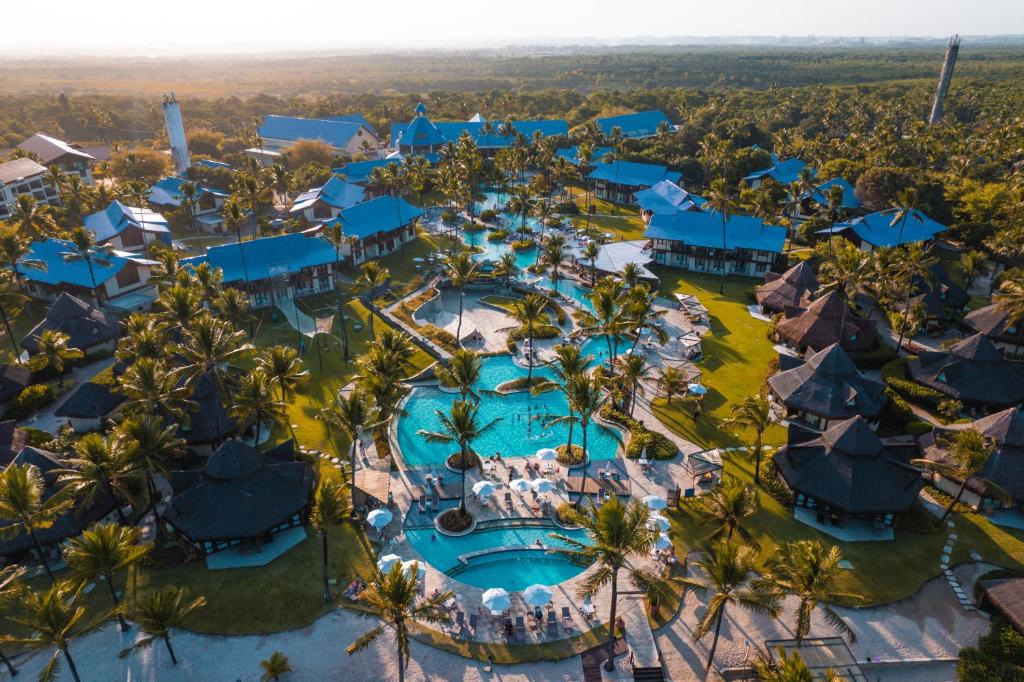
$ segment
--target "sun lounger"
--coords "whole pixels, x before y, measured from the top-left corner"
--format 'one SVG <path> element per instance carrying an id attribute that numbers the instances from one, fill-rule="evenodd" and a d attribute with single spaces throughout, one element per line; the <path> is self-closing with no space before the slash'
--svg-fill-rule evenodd
<path id="1" fill-rule="evenodd" d="M 439 511 L 440 503 L 440 498 L 436 487 L 432 492 L 432 501 L 433 507 L 435 511 Z"/>
<path id="2" fill-rule="evenodd" d="M 504 497 L 505 503 L 508 509 L 511 510 L 514 508 L 513 498 L 510 492 L 505 492 Z"/>
<path id="3" fill-rule="evenodd" d="M 460 610 L 456 611 L 455 624 L 453 630 L 461 635 L 462 632 L 465 627 L 465 615 L 463 611 Z"/>
<path id="4" fill-rule="evenodd" d="M 516 616 L 515 623 L 515 636 L 517 641 L 523 641 L 526 637 L 524 617 L 520 615 Z"/>
<path id="5" fill-rule="evenodd" d="M 469 617 L 469 625 L 470 633 L 473 637 L 476 634 L 478 625 L 478 615 L 475 613 L 471 613 Z"/>
<path id="6" fill-rule="evenodd" d="M 424 513 L 427 511 L 426 502 L 426 497 L 424 493 L 421 493 L 418 500 L 418 509 L 420 513 Z"/>
<path id="7" fill-rule="evenodd" d="M 561 619 L 563 628 L 568 632 L 574 629 L 571 616 L 569 607 L 562 607 L 561 612 Z"/>
<path id="8" fill-rule="evenodd" d="M 555 614 L 553 610 L 549 610 L 547 614 L 546 631 L 548 636 L 553 637 L 557 637 L 559 633 L 558 630 L 558 625 Z"/>

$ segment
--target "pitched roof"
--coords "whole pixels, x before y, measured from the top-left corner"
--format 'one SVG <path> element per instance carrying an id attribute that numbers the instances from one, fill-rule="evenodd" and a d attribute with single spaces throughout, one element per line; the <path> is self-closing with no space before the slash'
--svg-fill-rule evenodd
<path id="1" fill-rule="evenodd" d="M 783 185 L 787 185 L 799 179 L 801 171 L 807 166 L 806 162 L 796 158 L 780 161 L 773 155 L 774 164 L 767 168 L 756 171 L 745 177 L 744 180 L 753 180 L 762 179 L 768 177 Z M 812 168 L 812 176 L 814 171 Z"/>
<path id="2" fill-rule="evenodd" d="M 75 253 L 75 247 L 70 241 L 49 238 L 44 241 L 32 243 L 29 251 L 19 263 L 29 260 L 42 261 L 46 267 L 42 269 L 21 267 L 22 277 L 30 281 L 50 285 L 60 285 L 64 284 L 93 289 L 93 277 L 95 277 L 95 285 L 99 286 L 116 275 L 129 263 L 147 266 L 155 265 L 155 262 L 129 252 L 115 251 L 103 256 L 102 262 L 94 258 L 91 269 L 84 259 L 65 260 L 65 254 Z"/>
<path id="3" fill-rule="evenodd" d="M 981 334 L 975 334 L 955 344 L 945 351 L 921 351 L 917 358 L 908 361 L 908 372 L 915 381 L 936 390 L 949 397 L 967 403 L 999 407 L 1014 406 L 1024 401 L 1024 364 L 1007 360 L 987 337 Z"/>
<path id="4" fill-rule="evenodd" d="M 384 159 L 375 159 L 348 163 L 343 167 L 339 169 L 334 169 L 334 173 L 340 173 L 345 175 L 349 183 L 364 183 L 369 182 L 373 169 L 390 165 L 400 165 L 402 162 L 402 158 L 386 158 Z"/>
<path id="5" fill-rule="evenodd" d="M 643 279 L 657 279 L 656 275 L 651 272 L 645 267 L 654 259 L 647 246 L 649 242 L 645 240 L 629 240 L 627 241 L 612 242 L 602 245 L 594 262 L 595 269 L 601 272 L 621 274 L 626 264 L 632 263 L 638 266 L 638 274 Z M 581 256 L 581 251 L 574 254 L 577 259 L 589 266 L 589 262 Z"/>
<path id="6" fill-rule="evenodd" d="M 756 300 L 758 304 L 774 312 L 781 312 L 788 306 L 798 306 L 819 288 L 819 281 L 813 269 L 807 261 L 801 261 L 780 276 L 774 273 L 769 273 L 766 277 L 766 283 L 757 287 L 754 294 Z"/>
<path id="7" fill-rule="evenodd" d="M 977 583 L 984 599 L 1019 631 L 1024 632 L 1024 578 L 1008 578 L 992 580 L 982 580 Z"/>
<path id="8" fill-rule="evenodd" d="M 575 165 L 580 164 L 579 153 L 579 145 L 557 149 L 555 153 L 558 156 Z M 590 163 L 600 162 L 605 155 L 614 151 L 611 147 L 600 146 L 592 148 Z"/>
<path id="9" fill-rule="evenodd" d="M 0 185 L 12 183 L 16 181 L 45 173 L 47 171 L 46 167 L 29 158 L 19 158 L 4 163 L 0 163 Z"/>
<path id="10" fill-rule="evenodd" d="M 810 356 L 797 367 L 776 373 L 767 380 L 773 392 L 787 407 L 830 419 L 848 419 L 859 415 L 871 420 L 879 415 L 887 402 L 884 385 L 863 376 L 847 354 L 838 344 L 834 344 Z"/>
<path id="11" fill-rule="evenodd" d="M 848 351 L 870 350 L 874 345 L 877 333 L 874 323 L 855 314 L 836 292 L 831 292 L 803 307 L 786 307 L 776 329 L 781 338 L 802 350 L 809 348 L 819 350 L 837 343 Z"/>
<path id="12" fill-rule="evenodd" d="M 504 122 L 497 120 L 489 122 L 495 132 L 491 134 L 484 134 L 485 121 L 431 121 L 426 115 L 417 115 L 408 123 L 396 123 L 391 126 L 391 147 L 406 146 L 440 146 L 448 142 L 455 143 L 466 132 L 480 148 L 500 148 L 510 146 L 514 140 L 514 136 L 502 135 L 497 132 L 502 128 Z M 534 120 L 512 120 L 511 125 L 516 132 L 529 139 L 537 132 L 543 137 L 568 135 L 568 125 L 564 120 L 550 119 L 536 119 Z"/>
<path id="13" fill-rule="evenodd" d="M 261 138 L 278 139 L 293 142 L 301 140 L 317 140 L 336 148 L 342 148 L 348 145 L 362 127 L 361 123 L 347 120 L 315 119 L 287 116 L 267 115 L 257 130 Z"/>
<path id="14" fill-rule="evenodd" d="M 188 417 L 187 423 L 180 423 L 178 435 L 190 445 L 204 444 L 219 441 L 236 433 L 238 429 L 237 420 L 229 414 L 217 392 L 215 382 L 210 374 L 205 374 L 196 381 L 190 399 L 195 405 Z"/>
<path id="15" fill-rule="evenodd" d="M 849 209 L 858 209 L 862 207 L 862 203 L 856 194 L 854 186 L 843 178 L 834 178 L 818 185 L 805 195 L 821 206 L 827 206 L 828 202 L 827 195 L 828 190 L 833 186 L 840 186 L 843 190 L 843 199 L 839 207 Z"/>
<path id="16" fill-rule="evenodd" d="M 703 198 L 690 193 L 677 184 L 668 180 L 662 180 L 649 188 L 636 192 L 634 196 L 641 209 L 659 215 L 672 215 L 676 212 L 700 208 L 706 202 Z"/>
<path id="17" fill-rule="evenodd" d="M 88 419 L 103 418 L 107 416 L 126 399 L 124 395 L 116 391 L 113 385 L 89 382 L 85 382 L 77 386 L 65 401 L 55 412 L 55 416 L 63 418 L 77 418 Z"/>
<path id="18" fill-rule="evenodd" d="M 922 305 L 928 317 L 946 319 L 950 318 L 954 312 L 961 310 L 971 300 L 968 292 L 951 279 L 942 264 L 936 264 L 930 268 L 930 279 L 926 281 L 919 277 L 914 280 L 914 294 L 911 299 L 911 305 Z M 894 308 L 904 310 L 904 301 L 899 301 L 894 304 Z"/>
<path id="19" fill-rule="evenodd" d="M 349 114 L 345 114 L 325 117 L 325 120 L 360 124 L 375 135 L 377 135 L 377 132 L 364 115 L 360 113 L 353 113 Z"/>
<path id="20" fill-rule="evenodd" d="M 839 423 L 819 435 L 810 437 L 798 427 L 791 426 L 789 443 L 778 451 L 773 458 L 788 486 L 794 491 L 810 496 L 832 508 L 854 514 L 879 514 L 904 512 L 913 504 L 923 483 L 919 470 L 901 462 L 894 452 L 890 452 L 864 420 L 859 416 Z"/>
<path id="21" fill-rule="evenodd" d="M 95 160 L 93 156 L 82 150 L 77 148 L 62 140 L 45 135 L 41 133 L 36 133 L 19 144 L 18 148 L 32 153 L 39 157 L 44 165 L 65 155 L 75 156 L 88 161 Z"/>
<path id="22" fill-rule="evenodd" d="M 408 224 L 425 213 L 404 199 L 388 196 L 382 196 L 342 210 L 338 216 L 324 224 L 331 225 L 340 222 L 345 234 L 363 239 L 378 233 L 387 232 Z"/>
<path id="23" fill-rule="evenodd" d="M 856 218 L 850 222 L 837 224 L 832 232 L 852 231 L 863 241 L 877 247 L 887 247 L 932 240 L 937 234 L 947 231 L 947 227 L 928 217 L 919 210 L 915 209 L 904 219 L 894 226 L 892 222 L 897 213 L 897 209 L 888 209 Z"/>
<path id="24" fill-rule="evenodd" d="M 610 137 L 613 133 L 613 129 L 618 127 L 626 138 L 643 138 L 655 135 L 660 124 L 665 123 L 672 127 L 671 121 L 661 110 L 648 110 L 645 111 L 606 117 L 596 118 L 595 121 L 605 137 Z"/>
<path id="25" fill-rule="evenodd" d="M 1015 342 L 1020 338 L 1022 320 L 1011 320 L 1007 311 L 996 304 L 991 304 L 967 313 L 963 318 L 961 324 L 966 328 L 976 333 L 981 333 L 994 340 Z"/>
<path id="26" fill-rule="evenodd" d="M 182 266 L 196 266 L 204 262 L 222 270 L 224 283 L 246 280 L 252 282 L 278 275 L 298 271 L 302 269 L 335 262 L 336 256 L 335 247 L 321 236 L 301 233 L 291 233 L 278 236 L 262 238 L 243 242 L 226 244 L 208 248 L 206 255 L 181 259 Z"/>
<path id="27" fill-rule="evenodd" d="M 592 180 L 602 180 L 628 186 L 651 187 L 664 179 L 677 184 L 681 178 L 681 173 L 673 171 L 662 165 L 617 160 L 609 163 L 601 162 L 594 164 L 594 170 L 587 176 Z"/>
<path id="28" fill-rule="evenodd" d="M 96 241 L 101 243 L 109 240 L 116 236 L 129 226 L 134 226 L 146 232 L 165 234 L 169 232 L 167 219 L 161 214 L 146 208 L 127 206 L 118 200 L 114 200 L 103 210 L 83 217 L 83 226 L 94 233 Z"/>
<path id="29" fill-rule="evenodd" d="M 152 185 L 148 191 L 149 201 L 156 205 L 182 206 L 185 202 L 185 198 L 181 190 L 181 185 L 186 182 L 185 178 L 172 176 L 163 178 Z M 218 198 L 226 198 L 228 193 L 218 190 L 196 185 L 196 199 L 208 194 Z M 159 213 L 155 215 L 162 217 Z M 132 209 L 137 211 L 140 209 Z"/>
<path id="30" fill-rule="evenodd" d="M 193 542 L 245 539 L 261 536 L 306 509 L 315 478 L 309 466 L 292 458 L 293 443 L 289 441 L 266 453 L 235 440 L 229 440 L 220 446 L 209 459 L 200 475 L 191 477 L 191 485 L 174 492 L 164 513 L 166 520 Z"/>
<path id="31" fill-rule="evenodd" d="M 5 403 L 15 397 L 25 388 L 32 383 L 32 373 L 27 364 L 0 364 L 0 403 Z"/>
<path id="32" fill-rule="evenodd" d="M 38 340 L 44 331 L 53 330 L 67 334 L 70 338 L 69 346 L 86 350 L 120 338 L 121 330 L 120 323 L 116 317 L 85 302 L 66 292 L 62 292 L 49 307 L 43 319 L 22 339 L 21 344 L 31 355 L 38 351 Z"/>
<path id="33" fill-rule="evenodd" d="M 28 443 L 28 432 L 24 429 L 18 428 L 15 420 L 11 419 L 0 422 L 0 469 L 7 466 L 15 457 Z"/>
<path id="34" fill-rule="evenodd" d="M 719 249 L 723 246 L 722 221 L 720 215 L 709 211 L 679 211 L 670 215 L 653 215 L 644 233 L 647 238 L 682 242 L 694 246 Z M 786 232 L 785 228 L 766 224 L 758 217 L 742 215 L 730 215 L 727 220 L 724 238 L 727 249 L 750 249 L 778 253 L 782 253 Z"/>
<path id="35" fill-rule="evenodd" d="M 336 175 L 332 175 L 324 185 L 304 192 L 297 197 L 289 210 L 290 213 L 298 213 L 310 207 L 316 203 L 321 202 L 338 209 L 343 209 L 363 201 L 366 191 L 364 187 L 353 182 L 347 181 Z"/>

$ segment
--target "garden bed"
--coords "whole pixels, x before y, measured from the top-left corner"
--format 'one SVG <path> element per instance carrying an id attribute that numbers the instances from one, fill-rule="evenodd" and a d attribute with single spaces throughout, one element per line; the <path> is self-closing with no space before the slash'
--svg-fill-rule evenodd
<path id="1" fill-rule="evenodd" d="M 573 444 L 570 452 L 566 445 L 561 445 L 556 448 L 558 453 L 557 462 L 563 466 L 572 467 L 581 466 L 585 463 L 583 447 Z"/>
<path id="2" fill-rule="evenodd" d="M 461 452 L 458 451 L 450 454 L 446 460 L 446 465 L 451 471 L 460 472 L 471 470 L 480 467 L 480 462 L 479 457 L 476 453 L 468 452 L 465 458 L 465 466 L 463 463 Z"/>
<path id="3" fill-rule="evenodd" d="M 529 378 L 521 377 L 498 385 L 495 390 L 499 393 L 511 393 L 529 390 L 531 388 L 548 382 L 548 380 L 540 376 L 534 376 Z"/>
<path id="4" fill-rule="evenodd" d="M 437 528 L 442 531 L 451 534 L 462 534 L 468 532 L 472 529 L 474 519 L 472 515 L 467 512 L 462 512 L 457 508 L 447 510 L 438 515 L 435 522 Z"/>
<path id="5" fill-rule="evenodd" d="M 626 450 L 626 456 L 635 459 L 640 457 L 646 447 L 647 458 L 653 460 L 666 460 L 674 458 L 678 452 L 677 446 L 663 434 L 650 430 L 640 422 L 625 414 L 607 406 L 599 413 L 602 419 L 627 429 L 631 435 Z"/>

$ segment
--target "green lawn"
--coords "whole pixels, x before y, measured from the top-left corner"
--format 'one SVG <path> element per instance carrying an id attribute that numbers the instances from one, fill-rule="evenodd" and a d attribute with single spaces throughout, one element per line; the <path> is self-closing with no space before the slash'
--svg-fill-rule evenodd
<path id="1" fill-rule="evenodd" d="M 48 306 L 39 301 L 29 300 L 23 307 L 21 313 L 11 321 L 11 326 L 16 342 L 20 345 L 21 340 L 44 318 Z M 0 362 L 5 363 L 15 362 L 15 354 L 9 337 L 5 328 L 0 328 L 0 333 L 4 337 L 0 341 Z"/>

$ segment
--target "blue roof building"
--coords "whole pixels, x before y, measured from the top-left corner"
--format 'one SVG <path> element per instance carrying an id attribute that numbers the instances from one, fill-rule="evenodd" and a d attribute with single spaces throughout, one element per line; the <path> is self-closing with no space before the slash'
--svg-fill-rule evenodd
<path id="1" fill-rule="evenodd" d="M 325 117 L 326 120 L 348 123 L 355 123 L 361 125 L 376 136 L 379 137 L 379 135 L 375 128 L 371 125 L 366 117 L 360 113 L 355 113 L 349 114 Z"/>
<path id="2" fill-rule="evenodd" d="M 657 134 L 659 126 L 664 123 L 674 130 L 674 126 L 665 114 L 659 110 L 646 111 L 594 119 L 605 138 L 611 137 L 615 128 L 619 128 L 626 139 L 640 139 L 652 137 Z"/>
<path id="3" fill-rule="evenodd" d="M 786 228 L 766 224 L 758 217 L 734 214 L 728 218 L 724 232 L 720 214 L 709 211 L 679 211 L 672 214 L 653 214 L 644 235 L 652 241 L 652 249 L 656 263 L 701 272 L 721 273 L 723 263 L 726 273 L 760 277 L 780 263 L 786 236 Z M 725 250 L 723 258 L 723 239 Z"/>
<path id="4" fill-rule="evenodd" d="M 889 209 L 856 218 L 846 223 L 837 224 L 832 228 L 820 231 L 819 234 L 842 234 L 863 249 L 869 251 L 879 247 L 889 247 L 933 240 L 938 235 L 949 228 L 930 218 L 916 208 L 907 216 L 896 222 L 897 209 Z"/>
<path id="5" fill-rule="evenodd" d="M 314 119 L 287 116 L 267 115 L 257 129 L 266 151 L 279 152 L 290 145 L 300 140 L 315 140 L 325 143 L 339 152 L 355 153 L 361 151 L 364 139 L 375 148 L 380 143 L 375 133 L 362 123 L 352 120 Z"/>
<path id="6" fill-rule="evenodd" d="M 798 158 L 793 158 L 782 161 L 778 161 L 771 167 L 757 171 L 743 178 L 750 183 L 751 187 L 756 189 L 765 178 L 770 178 L 776 182 L 783 185 L 787 185 L 799 179 L 801 171 L 808 165 Z M 811 169 L 812 177 L 815 173 L 814 169 Z M 778 158 L 773 156 L 774 159 Z"/>
<path id="7" fill-rule="evenodd" d="M 293 275 L 310 268 L 332 264 L 336 261 L 335 247 L 326 239 L 316 234 L 302 233 L 291 233 L 283 235 L 210 247 L 205 255 L 182 259 L 180 264 L 193 267 L 205 262 L 222 271 L 224 283 L 255 283 L 286 275 Z"/>
<path id="8" fill-rule="evenodd" d="M 379 159 L 354 162 L 350 162 L 338 169 L 332 169 L 333 173 L 341 174 L 345 176 L 349 183 L 353 183 L 361 185 L 365 185 L 370 182 L 370 176 L 375 168 L 391 165 L 400 165 L 403 160 L 400 156 L 395 158 Z"/>
<path id="9" fill-rule="evenodd" d="M 366 193 L 365 187 L 345 180 L 336 175 L 332 175 L 324 185 L 304 192 L 297 197 L 288 211 L 294 215 L 302 214 L 310 223 L 334 217 L 342 210 L 363 201 Z"/>
<path id="10" fill-rule="evenodd" d="M 482 151 L 495 150 L 510 146 L 515 140 L 514 136 L 498 134 L 504 124 L 500 121 L 487 122 L 478 116 L 469 121 L 445 121 L 433 122 L 426 116 L 426 108 L 421 102 L 415 109 L 415 117 L 409 123 L 396 123 L 391 126 L 390 146 L 406 154 L 425 154 L 438 152 L 442 146 L 450 142 L 455 144 L 465 132 L 470 135 Z M 538 134 L 542 137 L 563 136 L 568 135 L 568 124 L 563 120 L 540 119 L 536 120 L 510 121 L 514 130 L 529 140 Z M 494 132 L 484 133 L 488 125 Z"/>
<path id="11" fill-rule="evenodd" d="M 232 167 L 228 163 L 207 159 L 192 160 L 192 165 L 213 169 L 217 169 L 232 170 Z"/>
<path id="12" fill-rule="evenodd" d="M 681 173 L 672 171 L 661 165 L 617 160 L 609 163 L 596 163 L 588 178 L 594 185 L 595 195 L 600 198 L 619 203 L 636 204 L 635 192 L 649 188 L 663 181 L 667 181 L 678 184 L 681 178 Z"/>
<path id="13" fill-rule="evenodd" d="M 163 178 L 152 185 L 147 192 L 150 203 L 160 206 L 167 206 L 173 208 L 180 208 L 185 202 L 185 198 L 181 191 L 181 184 L 187 182 L 185 178 L 172 176 Z M 228 192 L 196 185 L 196 203 L 197 213 L 210 211 L 211 207 L 218 208 L 229 195 Z"/>
<path id="14" fill-rule="evenodd" d="M 649 188 L 635 193 L 635 197 L 638 204 L 645 213 L 657 215 L 674 215 L 677 211 L 698 210 L 705 202 L 704 198 L 691 194 L 677 184 L 667 180 L 663 180 Z"/>
<path id="15" fill-rule="evenodd" d="M 556 150 L 556 155 L 575 165 L 580 165 L 581 161 L 579 157 L 579 145 L 566 148 L 561 148 Z M 602 147 L 593 147 L 590 160 L 591 164 L 600 163 L 606 155 L 615 151 L 610 147 Z"/>
<path id="16" fill-rule="evenodd" d="M 819 185 L 808 193 L 804 194 L 803 198 L 810 200 L 822 207 L 828 206 L 827 192 L 831 187 L 836 186 L 842 187 L 843 191 L 843 198 L 839 208 L 850 210 L 857 210 L 862 208 L 862 203 L 856 194 L 854 186 L 842 178 L 834 178 Z"/>
<path id="17" fill-rule="evenodd" d="M 83 217 L 83 227 L 94 234 L 95 240 L 99 243 L 108 244 L 119 250 L 142 252 L 151 242 L 160 241 L 170 245 L 170 234 L 167 220 L 163 215 L 145 208 L 128 206 L 115 199 L 103 210 Z"/>
<path id="18" fill-rule="evenodd" d="M 345 247 L 345 253 L 350 254 L 354 263 L 358 264 L 368 259 L 388 254 L 416 238 L 414 221 L 424 215 L 423 211 L 402 198 L 382 196 L 348 208 L 340 212 L 338 216 L 324 223 L 325 228 L 339 225 L 345 235 L 358 238 L 358 243 Z"/>

